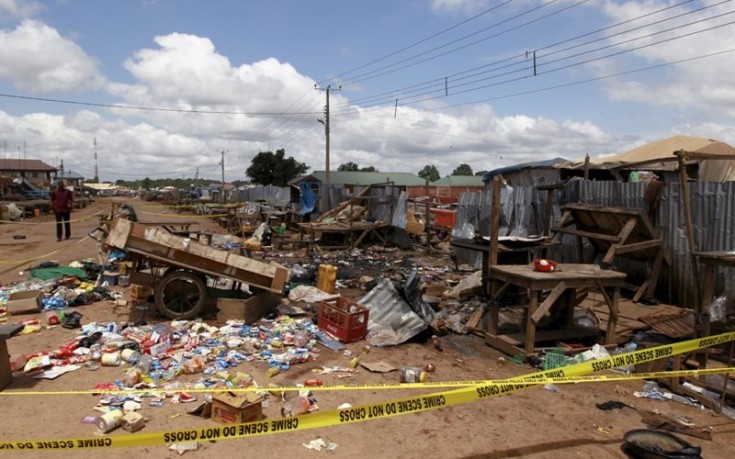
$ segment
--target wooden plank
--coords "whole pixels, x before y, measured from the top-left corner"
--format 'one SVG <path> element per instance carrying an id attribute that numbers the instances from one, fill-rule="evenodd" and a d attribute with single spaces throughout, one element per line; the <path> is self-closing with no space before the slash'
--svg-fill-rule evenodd
<path id="1" fill-rule="evenodd" d="M 637 223 L 637 218 L 630 218 L 625 224 L 623 228 L 618 235 L 620 243 L 624 243 L 630 235 Z M 612 244 L 607 253 L 603 258 L 602 262 L 609 264 L 615 259 L 616 253 L 619 244 Z"/>
<path id="2" fill-rule="evenodd" d="M 638 216 L 642 215 L 642 210 L 635 208 L 613 207 L 601 206 L 592 204 L 576 203 L 570 203 L 565 205 L 565 209 L 576 210 L 592 213 L 618 214 L 628 216 Z"/>
<path id="3" fill-rule="evenodd" d="M 574 235 L 580 237 L 585 237 L 591 239 L 595 239 L 607 241 L 612 242 L 619 242 L 620 238 L 617 236 L 586 231 L 579 230 L 570 228 L 566 228 L 558 226 L 551 227 L 554 232 L 567 234 Z"/>
<path id="4" fill-rule="evenodd" d="M 507 335 L 497 335 L 486 333 L 485 338 L 485 343 L 490 346 L 495 348 L 509 355 L 525 354 L 525 351 L 518 346 L 515 341 L 512 342 L 508 340 Z"/>
<path id="5" fill-rule="evenodd" d="M 599 329 L 588 327 L 566 327 L 546 330 L 537 330 L 535 343 L 565 341 L 571 339 L 587 338 L 600 335 Z M 512 333 L 514 334 L 496 335 L 510 345 L 519 345 L 527 339 L 523 333 Z"/>
<path id="6" fill-rule="evenodd" d="M 610 311 L 610 315 L 608 319 L 608 325 L 606 331 L 605 344 L 610 344 L 615 342 L 616 334 L 616 330 L 618 319 L 618 306 L 620 294 L 620 290 L 619 287 L 614 287 L 613 292 L 609 306 Z"/>
<path id="7" fill-rule="evenodd" d="M 498 233 L 500 225 L 500 214 L 501 208 L 500 203 L 502 182 L 501 181 L 501 176 L 497 175 L 493 177 L 492 188 L 492 202 L 490 236 L 490 249 L 488 255 L 488 266 L 493 266 L 497 264 L 498 260 Z"/>
<path id="8" fill-rule="evenodd" d="M 662 241 L 659 239 L 652 239 L 652 240 L 635 243 L 631 244 L 619 245 L 617 246 L 616 253 L 619 255 L 642 250 L 652 248 L 659 247 L 662 245 Z"/>
<path id="9" fill-rule="evenodd" d="M 531 290 L 530 292 L 528 309 L 526 315 L 526 330 L 525 349 L 527 354 L 531 354 L 533 351 L 535 343 L 536 324 L 529 318 L 536 312 L 538 305 L 538 291 Z"/>
<path id="10" fill-rule="evenodd" d="M 562 280 L 551 292 L 548 297 L 544 300 L 537 310 L 532 314 L 531 314 L 530 318 L 536 325 L 543 316 L 547 314 L 550 309 L 562 294 L 563 294 L 567 287 L 566 283 Z"/>

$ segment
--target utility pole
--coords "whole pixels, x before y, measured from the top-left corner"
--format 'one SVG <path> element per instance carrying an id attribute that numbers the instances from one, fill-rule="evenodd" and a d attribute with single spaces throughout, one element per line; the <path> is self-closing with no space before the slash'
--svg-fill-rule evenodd
<path id="1" fill-rule="evenodd" d="M 315 88 L 319 90 L 325 91 L 326 95 L 325 116 L 324 120 L 318 118 L 318 121 L 325 126 L 326 151 L 325 170 L 325 189 L 328 189 L 330 184 L 330 91 L 333 90 L 329 84 L 326 88 L 320 88 L 315 85 Z M 341 91 L 341 86 L 336 89 Z"/>
<path id="2" fill-rule="evenodd" d="M 98 184 L 99 182 L 98 166 L 97 145 L 96 138 L 95 136 L 93 140 L 94 150 L 94 163 L 95 161 L 94 170 L 94 179 Z"/>
<path id="3" fill-rule="evenodd" d="M 221 160 L 222 182 L 222 200 L 223 204 L 226 203 L 225 182 L 225 178 L 224 157 L 224 149 L 221 153 Z"/>

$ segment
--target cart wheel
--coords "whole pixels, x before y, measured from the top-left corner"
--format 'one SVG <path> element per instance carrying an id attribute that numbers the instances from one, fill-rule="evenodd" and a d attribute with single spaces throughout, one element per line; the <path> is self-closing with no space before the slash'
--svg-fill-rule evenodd
<path id="1" fill-rule="evenodd" d="M 164 315 L 172 319 L 187 319 L 195 316 L 202 311 L 205 305 L 207 289 L 205 281 L 198 274 L 187 271 L 180 271 L 175 271 L 167 272 L 157 284 L 155 288 L 155 303 L 159 311 Z"/>

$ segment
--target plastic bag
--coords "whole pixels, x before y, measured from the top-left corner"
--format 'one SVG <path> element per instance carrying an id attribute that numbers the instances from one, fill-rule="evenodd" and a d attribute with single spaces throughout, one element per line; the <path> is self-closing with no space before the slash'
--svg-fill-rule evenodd
<path id="1" fill-rule="evenodd" d="M 711 322 L 725 322 L 727 319 L 727 313 L 726 308 L 727 300 L 727 296 L 720 296 L 715 299 L 712 303 L 708 305 L 706 309 L 710 317 Z"/>

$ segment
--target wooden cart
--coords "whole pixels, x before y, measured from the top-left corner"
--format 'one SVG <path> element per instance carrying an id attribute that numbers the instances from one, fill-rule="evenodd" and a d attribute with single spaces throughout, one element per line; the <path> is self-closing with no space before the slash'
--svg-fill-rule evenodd
<path id="1" fill-rule="evenodd" d="M 283 293 L 290 276 L 290 270 L 276 263 L 268 263 L 248 258 L 239 254 L 211 247 L 188 237 L 174 234 L 162 227 L 136 223 L 123 219 L 115 219 L 108 230 L 99 229 L 91 233 L 101 243 L 103 250 L 120 249 L 134 262 L 135 281 L 154 288 L 155 303 L 160 312 L 170 318 L 191 318 L 201 312 L 206 303 L 208 279 L 228 278 L 238 284 L 250 285 L 251 290 Z M 147 272 L 141 271 L 150 267 L 160 268 Z"/>

